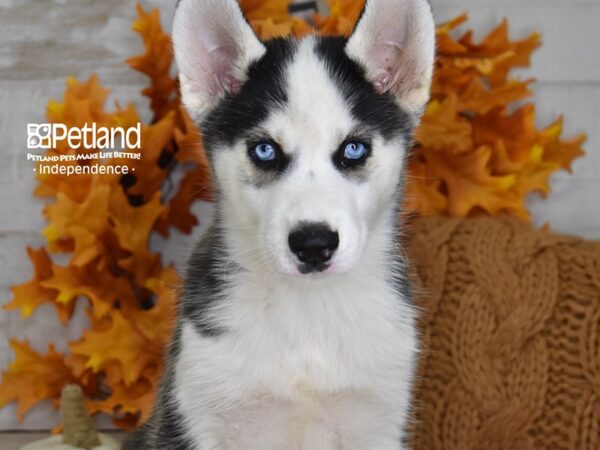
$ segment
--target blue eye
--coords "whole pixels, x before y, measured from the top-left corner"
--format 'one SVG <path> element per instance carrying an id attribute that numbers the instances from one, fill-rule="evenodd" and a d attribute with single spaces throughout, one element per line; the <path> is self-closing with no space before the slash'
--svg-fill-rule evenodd
<path id="1" fill-rule="evenodd" d="M 370 153 L 369 143 L 362 141 L 355 138 L 356 139 L 349 139 L 342 143 L 333 156 L 333 162 L 338 169 L 345 171 L 350 171 L 356 169 L 365 165 Z"/>
<path id="2" fill-rule="evenodd" d="M 357 160 L 361 159 L 365 157 L 367 153 L 367 149 L 364 143 L 356 141 L 352 141 L 347 143 L 344 149 L 344 158 L 351 160 Z"/>
<path id="3" fill-rule="evenodd" d="M 275 146 L 273 144 L 266 142 L 262 142 L 257 144 L 252 148 L 251 152 L 253 157 L 257 160 L 261 162 L 266 162 L 275 160 L 277 153 Z"/>

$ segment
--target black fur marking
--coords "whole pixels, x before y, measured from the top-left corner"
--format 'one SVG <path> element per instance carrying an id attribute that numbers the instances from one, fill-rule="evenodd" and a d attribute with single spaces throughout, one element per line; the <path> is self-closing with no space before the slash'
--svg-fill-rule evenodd
<path id="1" fill-rule="evenodd" d="M 264 43 L 267 50 L 264 56 L 250 65 L 247 75 L 247 80 L 242 86 L 239 93 L 232 95 L 228 95 L 216 106 L 200 124 L 202 130 L 205 147 L 209 153 L 218 143 L 225 143 L 231 145 L 266 119 L 270 111 L 284 105 L 287 101 L 287 91 L 285 72 L 287 65 L 292 59 L 298 43 L 294 40 L 277 38 Z"/>
<path id="2" fill-rule="evenodd" d="M 317 42 L 315 50 L 317 54 L 325 63 L 330 74 L 350 106 L 352 114 L 356 120 L 379 132 L 387 140 L 404 134 L 408 143 L 414 127 L 415 121 L 411 114 L 401 109 L 391 93 L 378 94 L 373 86 L 365 77 L 365 69 L 349 58 L 344 51 L 347 40 L 342 37 L 320 37 Z"/>
<path id="3" fill-rule="evenodd" d="M 388 251 L 391 262 L 390 264 L 391 272 L 389 282 L 399 297 L 402 302 L 411 305 L 415 304 L 410 272 L 409 267 L 410 262 L 405 254 L 403 242 L 406 225 L 402 210 L 404 195 L 406 190 L 405 171 L 404 171 L 396 189 L 397 195 L 395 202 L 393 216 L 395 220 L 393 224 L 393 234 L 396 238 L 395 245 L 390 246 Z M 409 157 L 405 155 L 405 161 L 402 167 L 406 167 Z"/>
<path id="4" fill-rule="evenodd" d="M 217 227 L 218 219 L 215 219 L 215 223 L 203 238 L 190 258 L 183 288 L 180 307 L 180 315 L 190 321 L 201 335 L 208 337 L 217 337 L 225 332 L 224 328 L 212 322 L 208 314 L 211 307 L 220 297 L 226 284 L 227 270 L 231 270 L 233 266 L 227 263 L 221 237 Z"/>
<path id="5" fill-rule="evenodd" d="M 227 330 L 210 320 L 208 312 L 212 305 L 217 302 L 226 282 L 227 270 L 232 270 L 232 266 L 224 262 L 225 252 L 218 226 L 219 220 L 217 212 L 214 223 L 193 253 L 188 264 L 188 269 L 180 298 L 179 315 L 176 328 L 171 340 L 166 365 L 151 418 L 127 438 L 122 450 L 194 450 L 193 445 L 188 440 L 182 414 L 177 408 L 174 389 L 176 362 L 179 356 L 181 347 L 181 328 L 184 322 L 191 323 L 199 334 L 208 338 L 217 338 Z"/>
<path id="6" fill-rule="evenodd" d="M 126 439 L 121 450 L 193 450 L 194 448 L 191 442 L 186 437 L 183 418 L 180 412 L 177 411 L 173 403 L 173 392 L 171 387 L 165 387 L 169 391 L 160 392 L 156 404 L 158 407 L 150 420 L 145 423 Z M 167 376 L 162 379 L 167 380 Z"/>

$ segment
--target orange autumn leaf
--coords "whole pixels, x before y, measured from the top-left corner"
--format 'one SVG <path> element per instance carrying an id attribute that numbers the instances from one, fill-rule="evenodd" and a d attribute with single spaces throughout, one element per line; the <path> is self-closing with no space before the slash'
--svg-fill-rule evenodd
<path id="1" fill-rule="evenodd" d="M 69 77 L 66 82 L 67 86 L 63 102 L 49 101 L 47 108 L 47 117 L 50 122 L 55 123 L 62 123 L 68 126 L 82 126 L 89 122 L 104 123 L 108 121 L 108 115 L 104 109 L 104 104 L 110 91 L 102 87 L 97 76 L 93 74 L 87 82 L 80 82 L 73 77 Z"/>
<path id="2" fill-rule="evenodd" d="M 438 50 L 432 90 L 432 99 L 415 134 L 417 144 L 409 167 L 407 201 L 405 206 L 411 213 L 422 214 L 435 213 L 456 216 L 466 216 L 483 213 L 494 215 L 509 214 L 529 221 L 525 198 L 532 192 L 547 194 L 550 188 L 548 180 L 551 174 L 560 169 L 568 169 L 572 161 L 583 154 L 584 135 L 567 141 L 560 138 L 562 127 L 553 125 L 541 131 L 535 127 L 535 108 L 529 103 L 515 109 L 512 102 L 521 101 L 531 95 L 531 79 L 523 81 L 509 78 L 509 73 L 513 68 L 528 66 L 532 52 L 539 46 L 540 36 L 536 32 L 522 40 L 510 41 L 506 19 L 479 43 L 475 43 L 470 30 L 457 40 L 452 35 L 455 29 L 466 21 L 466 16 L 461 16 L 437 28 Z"/>
<path id="3" fill-rule="evenodd" d="M 30 317 L 34 310 L 45 303 L 50 303 L 55 306 L 59 318 L 63 324 L 67 323 L 71 316 L 73 311 L 72 305 L 63 305 L 56 302 L 58 291 L 42 285 L 42 284 L 53 276 L 52 262 L 47 252 L 44 248 L 37 250 L 28 247 L 27 250 L 28 255 L 33 264 L 34 272 L 33 278 L 28 282 L 18 285 L 12 287 L 13 300 L 3 307 L 8 310 L 20 309 L 22 317 L 26 318 Z"/>
<path id="4" fill-rule="evenodd" d="M 197 168 L 193 171 L 186 172 L 180 182 L 178 190 L 169 203 L 169 208 L 164 219 L 167 224 L 172 224 L 181 231 L 189 234 L 198 223 L 196 216 L 191 212 L 191 205 L 198 199 L 203 197 L 205 198 L 209 196 L 202 192 L 202 180 L 206 179 L 202 168 Z"/>
<path id="5" fill-rule="evenodd" d="M 111 196 L 111 218 L 113 222 L 114 229 L 119 241 L 119 247 L 123 252 L 122 256 L 117 259 L 116 265 L 130 273 L 138 285 L 142 285 L 147 278 L 152 276 L 160 263 L 160 256 L 148 249 L 149 238 L 156 222 L 165 209 L 160 198 L 160 192 L 157 191 L 149 201 L 141 206 L 132 208 L 129 204 L 125 195 L 121 190 L 115 190 Z"/>
<path id="6" fill-rule="evenodd" d="M 312 29 L 308 23 L 301 19 L 290 15 L 288 11 L 291 0 L 240 0 L 240 5 L 243 10 L 245 15 L 259 37 L 264 40 L 272 38 L 291 35 L 300 36 L 310 33 Z"/>
<path id="7" fill-rule="evenodd" d="M 174 227 L 185 233 L 190 233 L 193 227 L 199 222 L 190 209 L 195 200 L 212 201 L 214 188 L 208 160 L 201 141 L 201 134 L 184 108 L 180 105 L 178 113 L 182 127 L 175 129 L 175 142 L 177 150 L 173 156 L 178 164 L 193 164 L 194 168 L 185 172 L 174 193 L 169 193 L 170 197 L 165 213 L 157 221 L 155 229 L 166 238 L 169 233 L 169 227 Z"/>
<path id="8" fill-rule="evenodd" d="M 442 193 L 441 188 L 442 180 L 437 177 L 428 174 L 426 165 L 422 161 L 409 160 L 407 185 L 408 185 L 407 193 L 405 196 L 404 205 L 407 211 L 406 215 L 410 216 L 411 212 L 417 211 L 424 215 L 434 214 L 438 211 L 447 209 L 448 197 Z"/>
<path id="9" fill-rule="evenodd" d="M 152 296 L 151 302 L 152 308 L 147 308 L 131 307 L 134 305 L 125 303 L 122 306 L 123 314 L 130 322 L 135 329 L 150 342 L 159 348 L 164 347 L 169 340 L 175 320 L 176 312 L 176 292 L 181 280 L 172 268 L 167 268 L 153 278 L 148 278 L 144 286 Z"/>
<path id="10" fill-rule="evenodd" d="M 582 147 L 588 137 L 584 133 L 576 137 L 568 139 L 561 139 L 559 138 L 562 131 L 563 121 L 562 117 L 554 124 L 547 128 L 550 132 L 554 128 L 556 132 L 551 134 L 552 138 L 550 142 L 544 147 L 544 160 L 546 161 L 555 163 L 562 168 L 571 171 L 571 166 L 574 160 L 586 154 Z"/>
<path id="11" fill-rule="evenodd" d="M 42 400 L 53 399 L 58 399 L 63 386 L 70 383 L 76 383 L 77 381 L 64 361 L 63 355 L 57 352 L 51 344 L 46 355 L 42 355 L 33 350 L 26 341 L 21 342 L 11 339 L 10 345 L 15 354 L 15 359 L 9 366 L 7 371 L 3 373 L 3 380 L 0 386 L 0 408 L 15 399 L 18 403 L 17 415 L 20 422 L 28 410 L 38 402 Z"/>
<path id="12" fill-rule="evenodd" d="M 315 18 L 315 24 L 320 33 L 326 35 L 339 35 L 348 36 L 353 29 L 356 22 L 357 21 L 364 6 L 364 0 L 327 0 L 327 4 L 329 9 L 329 14 L 325 17 L 317 14 Z"/>
<path id="13" fill-rule="evenodd" d="M 288 12 L 289 5 L 293 2 L 290 0 L 241 0 L 240 4 L 245 16 L 252 25 L 257 21 L 269 19 L 279 22 L 291 20 Z"/>
<path id="14" fill-rule="evenodd" d="M 422 122 L 416 133 L 416 138 L 421 145 L 434 149 L 446 151 L 452 153 L 459 153 L 468 151 L 473 148 L 472 133 L 472 126 L 469 120 L 465 117 L 461 115 L 457 108 L 457 100 L 456 96 L 452 95 L 440 102 L 434 100 L 428 105 L 423 117 Z"/>
<path id="15" fill-rule="evenodd" d="M 130 386 L 137 381 L 147 366 L 158 361 L 160 352 L 152 352 L 147 339 L 132 329 L 131 325 L 118 310 L 113 310 L 109 317 L 105 318 L 100 326 L 96 329 L 85 331 L 80 342 L 71 344 L 70 348 L 73 353 L 87 358 L 85 366 L 96 373 L 107 368 L 109 364 L 114 363 L 114 368 L 119 374 L 117 378 L 122 379 L 126 386 Z"/>
<path id="16" fill-rule="evenodd" d="M 59 192 L 56 197 L 57 201 L 53 204 L 47 206 L 44 212 L 50 224 L 42 231 L 48 242 L 50 251 L 60 251 L 66 249 L 73 251 L 72 262 L 76 266 L 84 265 L 105 252 L 104 243 L 96 238 L 108 228 L 108 210 L 110 190 L 109 185 L 97 185 L 82 202 L 72 201 L 66 194 Z"/>
<path id="17" fill-rule="evenodd" d="M 465 152 L 451 156 L 450 154 L 424 148 L 424 156 L 428 170 L 433 178 L 443 180 L 448 194 L 447 212 L 453 216 L 466 216 L 476 208 L 480 208 L 492 215 L 496 215 L 505 208 L 508 212 L 515 212 L 521 209 L 517 198 L 510 194 L 510 189 L 514 186 L 516 179 L 515 175 L 496 176 L 490 171 L 490 162 L 492 151 L 490 147 L 482 146 L 470 152 Z"/>
<path id="18" fill-rule="evenodd" d="M 143 158 L 136 160 L 130 161 L 129 166 L 131 171 L 126 177 L 132 181 L 126 187 L 126 191 L 128 195 L 136 198 L 136 204 L 143 203 L 149 199 L 156 192 L 160 191 L 161 186 L 169 174 L 166 171 L 167 165 L 163 163 L 163 158 L 169 154 L 167 147 L 172 141 L 175 130 L 175 124 L 176 116 L 174 111 L 170 111 L 157 122 L 151 125 L 142 125 L 141 130 L 141 151 Z"/>
<path id="19" fill-rule="evenodd" d="M 524 99 L 532 95 L 532 91 L 527 86 L 534 81 L 532 80 L 521 81 L 513 80 L 508 81 L 505 85 L 487 90 L 481 78 L 474 78 L 466 88 L 458 100 L 457 110 L 462 111 L 472 111 L 477 113 L 484 114 L 493 108 Z"/>
<path id="20" fill-rule="evenodd" d="M 439 92 L 448 92 L 449 88 L 456 92 L 462 94 L 465 88 L 474 80 L 480 78 L 489 83 L 492 89 L 500 87 L 511 82 L 507 77 L 512 68 L 529 66 L 530 54 L 540 45 L 540 34 L 534 33 L 520 41 L 510 41 L 508 35 L 508 24 L 506 19 L 479 44 L 473 43 L 472 32 L 468 31 L 458 41 L 450 35 L 454 29 L 466 21 L 467 16 L 463 15 L 445 24 L 440 25 L 437 30 L 438 52 L 436 66 L 435 80 L 431 90 L 434 96 Z"/>
<path id="21" fill-rule="evenodd" d="M 51 302 L 55 298 L 57 294 L 54 290 L 42 287 L 40 283 L 52 276 L 52 262 L 44 248 L 37 250 L 28 247 L 27 252 L 33 266 L 34 272 L 33 278 L 29 281 L 20 285 L 16 285 L 11 288 L 14 297 L 12 301 L 4 307 L 9 310 L 19 309 L 23 318 L 28 318 L 38 306 L 44 303 Z"/>
<path id="22" fill-rule="evenodd" d="M 468 14 L 463 14 L 441 24 L 436 27 L 436 37 L 437 51 L 447 56 L 467 53 L 467 49 L 464 45 L 460 44 L 450 33 L 459 26 L 468 21 Z"/>
<path id="23" fill-rule="evenodd" d="M 125 429 L 131 429 L 135 427 L 138 422 L 143 422 L 150 416 L 154 403 L 156 392 L 155 385 L 149 380 L 143 378 L 134 384 L 127 386 L 122 383 L 117 383 L 110 386 L 111 392 L 109 397 L 101 400 L 95 399 L 84 400 L 86 408 L 91 415 L 100 412 L 108 414 L 115 417 L 115 423 Z"/>
<path id="24" fill-rule="evenodd" d="M 135 254 L 147 248 L 148 240 L 157 219 L 162 213 L 164 208 L 160 198 L 160 192 L 156 192 L 149 201 L 140 206 L 132 208 L 122 190 L 116 190 L 111 193 L 110 200 L 110 214 L 114 229 L 119 239 L 121 248 Z"/>
<path id="25" fill-rule="evenodd" d="M 508 23 L 505 18 L 498 27 L 493 30 L 479 44 L 473 43 L 473 34 L 470 30 L 458 41 L 466 47 L 476 68 L 488 79 L 493 87 L 503 84 L 507 81 L 508 72 L 513 68 L 529 66 L 531 53 L 540 45 L 540 34 L 534 33 L 521 41 L 510 41 Z M 457 67 L 467 62 L 461 58 L 457 60 Z"/>
<path id="26" fill-rule="evenodd" d="M 170 38 L 161 28 L 159 11 L 155 9 L 148 13 L 138 4 L 136 8 L 139 18 L 133 22 L 133 28 L 142 38 L 145 50 L 144 54 L 127 59 L 127 63 L 133 68 L 147 75 L 150 79 L 150 85 L 142 90 L 142 94 L 151 99 L 151 107 L 157 119 L 161 119 L 177 102 L 177 80 L 171 76 L 170 72 L 173 61 L 173 52 Z"/>
<path id="27" fill-rule="evenodd" d="M 99 318 L 103 317 L 111 311 L 118 302 L 128 302 L 133 303 L 134 293 L 128 281 L 122 277 L 117 277 L 106 271 L 97 269 L 91 265 L 84 267 L 71 266 L 65 267 L 54 265 L 52 269 L 53 273 L 51 277 L 40 283 L 43 287 L 59 291 L 55 301 L 68 307 L 79 296 L 85 296 L 90 302 L 95 316 Z"/>
<path id="28" fill-rule="evenodd" d="M 521 168 L 522 163 L 529 159 L 530 154 L 540 137 L 534 125 L 535 113 L 534 105 L 528 104 L 509 114 L 504 109 L 494 108 L 486 114 L 475 116 L 473 120 L 473 140 L 476 145 L 488 145 L 492 146 L 501 142 L 503 151 L 495 153 L 495 168 L 502 173 L 515 173 Z"/>
<path id="29" fill-rule="evenodd" d="M 81 82 L 72 77 L 66 80 L 67 87 L 62 102 L 52 100 L 48 103 L 47 112 L 48 121 L 52 123 L 60 123 L 70 127 L 80 127 L 93 122 L 100 126 L 110 126 L 115 120 L 113 115 L 105 111 L 104 106 L 109 91 L 101 86 L 97 76 L 92 76 L 87 82 Z M 54 197 L 59 192 L 78 202 L 82 201 L 88 194 L 91 188 L 92 181 L 109 183 L 117 178 L 113 175 L 81 175 L 74 177 L 63 174 L 38 174 L 39 183 L 35 190 L 35 195 L 39 197 Z M 78 150 L 69 148 L 66 141 L 60 141 L 56 148 L 48 150 L 47 155 L 75 155 Z M 62 161 L 61 164 L 68 165 L 79 165 L 79 161 Z"/>

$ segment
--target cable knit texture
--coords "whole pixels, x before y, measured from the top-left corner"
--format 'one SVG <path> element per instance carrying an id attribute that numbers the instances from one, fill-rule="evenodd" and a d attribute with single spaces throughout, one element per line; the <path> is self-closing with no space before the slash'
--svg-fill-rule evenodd
<path id="1" fill-rule="evenodd" d="M 416 394 L 414 450 L 600 450 L 600 243 L 549 233 L 516 221 L 482 218 L 467 219 L 427 218 L 416 221 L 408 238 L 409 249 L 420 289 L 417 293 L 423 312 L 422 332 L 424 344 L 419 384 Z"/>

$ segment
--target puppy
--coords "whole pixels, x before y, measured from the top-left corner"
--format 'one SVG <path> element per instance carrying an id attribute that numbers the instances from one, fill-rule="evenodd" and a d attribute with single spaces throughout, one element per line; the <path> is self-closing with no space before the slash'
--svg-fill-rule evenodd
<path id="1" fill-rule="evenodd" d="M 434 57 L 434 24 L 428 0 L 369 0 L 350 38 L 310 36 L 261 42 L 247 23 L 236 0 L 180 0 L 175 16 L 173 38 L 183 101 L 200 128 L 216 182 L 216 215 L 212 227 L 191 257 L 180 301 L 178 319 L 153 415 L 125 444 L 124 450 L 335 450 L 404 450 L 418 342 L 415 323 L 417 312 L 411 301 L 404 260 L 399 249 L 399 216 L 405 161 L 411 147 L 412 134 L 429 95 Z"/>

